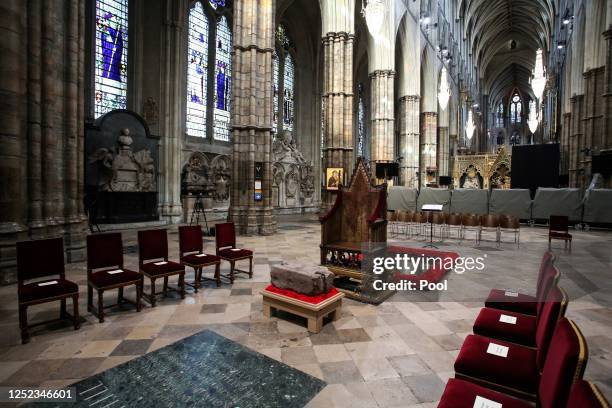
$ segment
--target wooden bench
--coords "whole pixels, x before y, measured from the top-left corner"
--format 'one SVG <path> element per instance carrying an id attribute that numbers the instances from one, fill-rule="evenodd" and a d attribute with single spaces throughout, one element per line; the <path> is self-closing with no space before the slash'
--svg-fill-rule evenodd
<path id="1" fill-rule="evenodd" d="M 342 298 L 345 296 L 341 291 L 329 298 L 324 300 L 317 304 L 308 303 L 291 297 L 268 291 L 264 289 L 260 292 L 263 296 L 263 301 L 264 315 L 269 318 L 272 317 L 274 310 L 281 310 L 306 318 L 308 322 L 308 330 L 313 333 L 318 333 L 322 329 L 323 323 L 323 319 L 328 315 L 333 314 L 332 319 L 337 321 L 341 315 Z"/>

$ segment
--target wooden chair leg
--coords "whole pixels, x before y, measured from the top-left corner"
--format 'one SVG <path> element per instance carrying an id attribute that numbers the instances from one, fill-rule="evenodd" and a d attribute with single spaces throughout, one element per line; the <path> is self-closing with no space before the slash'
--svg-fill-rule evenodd
<path id="1" fill-rule="evenodd" d="M 137 283 L 136 286 L 136 304 L 137 312 L 140 312 L 141 310 L 141 303 L 143 288 L 143 279 L 141 279 L 140 283 Z"/>
<path id="2" fill-rule="evenodd" d="M 104 312 L 103 297 L 103 293 L 104 291 L 99 289 L 98 292 L 98 313 L 99 323 L 103 323 L 104 321 Z"/>
<path id="3" fill-rule="evenodd" d="M 155 284 L 155 279 L 151 278 L 151 287 L 150 292 L 151 290 L 150 298 L 151 306 L 154 307 L 156 306 Z"/>
<path id="4" fill-rule="evenodd" d="M 165 297 L 167 296 L 168 282 L 168 276 L 166 276 L 164 277 L 163 290 L 163 296 Z"/>
<path id="5" fill-rule="evenodd" d="M 87 303 L 87 311 L 90 312 L 93 310 L 93 288 L 92 286 L 88 284 Z"/>
<path id="6" fill-rule="evenodd" d="M 198 293 L 198 290 L 201 284 L 201 272 L 202 268 L 193 268 L 194 270 L 194 289 L 195 293 Z"/>
<path id="7" fill-rule="evenodd" d="M 22 343 L 23 344 L 29 343 L 30 339 L 28 328 L 27 317 L 27 306 L 21 305 L 19 305 L 19 317 L 21 333 Z"/>
<path id="8" fill-rule="evenodd" d="M 64 298 L 60 300 L 60 319 L 65 319 L 67 315 L 66 310 L 66 298 Z"/>
<path id="9" fill-rule="evenodd" d="M 122 287 L 121 286 L 118 290 L 118 304 L 120 304 L 123 300 L 123 296 L 124 288 Z"/>
<path id="10" fill-rule="evenodd" d="M 220 287 L 221 283 L 220 274 L 220 262 L 215 265 L 215 273 L 214 277 L 216 282 L 216 286 L 219 287 Z"/>
<path id="11" fill-rule="evenodd" d="M 249 260 L 249 278 L 252 279 L 253 275 L 253 257 L 250 257 Z"/>
<path id="12" fill-rule="evenodd" d="M 234 282 L 234 275 L 235 263 L 234 261 L 230 261 L 230 283 L 233 284 Z"/>
<path id="13" fill-rule="evenodd" d="M 78 295 L 79 294 L 72 296 L 73 310 L 73 319 L 74 329 L 77 330 L 80 328 L 80 318 L 79 314 Z"/>
<path id="14" fill-rule="evenodd" d="M 181 299 L 184 299 L 185 297 L 185 272 L 184 272 L 180 274 L 179 275 L 179 283 Z"/>

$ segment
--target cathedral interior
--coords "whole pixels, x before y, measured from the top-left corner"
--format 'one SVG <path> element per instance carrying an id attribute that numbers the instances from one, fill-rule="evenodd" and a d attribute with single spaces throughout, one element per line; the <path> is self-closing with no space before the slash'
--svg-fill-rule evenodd
<path id="1" fill-rule="evenodd" d="M 609 407 L 612 390 L 612 0 L 4 0 L 0 4 L 0 283 L 0 403 L 16 404 L 36 398 L 61 406 L 344 407 L 560 407 Z M 407 273 L 398 259 L 424 260 Z"/>

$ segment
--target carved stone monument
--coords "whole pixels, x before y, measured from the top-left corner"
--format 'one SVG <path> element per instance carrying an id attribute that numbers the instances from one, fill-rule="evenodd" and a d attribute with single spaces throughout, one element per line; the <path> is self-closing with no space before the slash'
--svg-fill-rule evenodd
<path id="1" fill-rule="evenodd" d="M 283 261 L 280 265 L 273 266 L 271 270 L 271 283 L 278 288 L 292 290 L 296 292 L 310 296 L 313 296 L 329 292 L 333 286 L 333 282 L 334 274 L 324 267 L 320 266 L 308 266 L 294 262 L 287 262 Z"/>

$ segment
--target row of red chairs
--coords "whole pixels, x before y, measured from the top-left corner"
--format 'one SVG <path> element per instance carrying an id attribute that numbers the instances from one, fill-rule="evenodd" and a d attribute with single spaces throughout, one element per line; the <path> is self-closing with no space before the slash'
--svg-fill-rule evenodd
<path id="1" fill-rule="evenodd" d="M 87 235 L 87 255 L 88 311 L 97 316 L 100 322 L 104 322 L 104 309 L 116 306 L 124 302 L 135 304 L 137 311 L 141 311 L 141 297 L 155 307 L 158 294 L 166 295 L 168 290 L 176 291 L 185 298 L 185 284 L 192 286 L 197 293 L 203 279 L 202 269 L 213 265 L 215 269 L 213 280 L 220 286 L 222 276 L 234 282 L 235 273 L 246 273 L 251 279 L 253 274 L 253 251 L 236 247 L 234 223 L 216 224 L 216 254 L 209 254 L 204 252 L 201 226 L 179 226 L 179 263 L 169 259 L 167 231 L 163 229 L 138 231 L 139 263 L 139 272 L 124 268 L 122 233 Z M 18 301 L 21 336 L 24 344 L 30 340 L 29 329 L 50 321 L 28 325 L 27 308 L 33 305 L 60 300 L 60 319 L 72 319 L 76 331 L 80 326 L 80 321 L 78 305 L 79 289 L 77 284 L 65 278 L 63 238 L 17 242 Z M 118 289 L 118 299 L 116 304 L 104 306 L 103 292 Z M 124 288 L 132 285 L 136 286 L 136 297 L 134 301 L 125 298 L 123 294 Z M 192 284 L 185 282 L 185 266 L 194 268 L 196 278 Z M 230 263 L 229 275 L 220 275 L 220 263 L 222 259 Z M 235 268 L 236 261 L 249 260 L 249 271 Z M 174 288 L 168 285 L 171 276 L 178 276 L 178 287 Z M 66 309 L 66 301 L 72 297 L 73 311 L 71 316 Z M 150 293 L 144 293 L 144 277 L 150 279 Z M 156 292 L 156 279 L 163 279 L 163 291 Z M 98 296 L 97 307 L 93 303 L 94 289 Z"/>
<path id="2" fill-rule="evenodd" d="M 610 407 L 595 385 L 582 379 L 588 357 L 587 345 L 584 337 L 574 322 L 564 317 L 568 302 L 566 293 L 558 286 L 559 272 L 553 263 L 553 255 L 548 251 L 544 256 L 540 267 L 535 296 L 497 289 L 491 291 L 474 324 L 474 334 L 467 336 L 455 362 L 455 378 L 449 380 L 439 403 L 438 408 L 471 408 L 475 407 L 506 408 L 529 408 L 534 401 L 540 408 L 571 408 Z"/>

